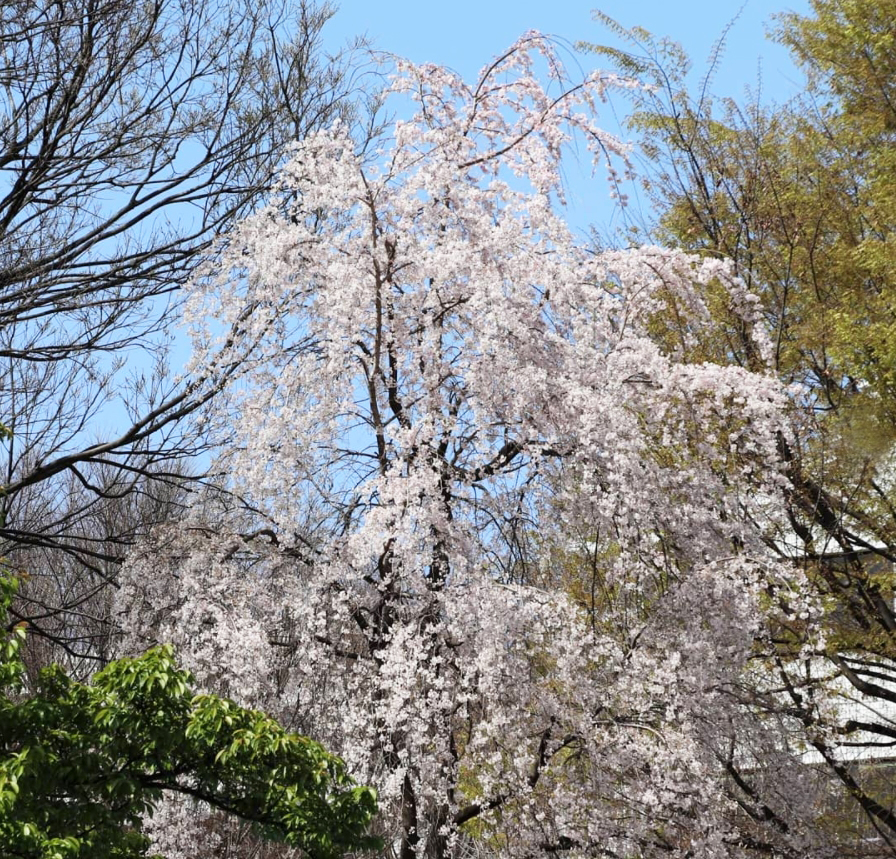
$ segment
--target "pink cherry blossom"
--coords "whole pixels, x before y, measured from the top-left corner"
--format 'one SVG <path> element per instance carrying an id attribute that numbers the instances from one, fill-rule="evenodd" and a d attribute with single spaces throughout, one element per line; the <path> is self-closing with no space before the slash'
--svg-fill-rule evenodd
<path id="1" fill-rule="evenodd" d="M 612 170 L 627 171 L 624 146 L 596 125 L 596 109 L 609 87 L 628 83 L 595 75 L 572 83 L 548 40 L 531 32 L 492 63 L 471 86 L 444 68 L 399 63 L 392 89 L 415 101 L 417 113 L 373 146 L 361 147 L 344 126 L 316 133 L 296 144 L 266 206 L 230 232 L 188 298 L 196 373 L 228 384 L 213 402 L 212 425 L 223 427 L 218 467 L 253 514 L 197 514 L 131 559 L 118 600 L 133 648 L 157 637 L 174 639 L 203 683 L 273 712 L 343 755 L 357 778 L 381 791 L 380 831 L 394 856 L 740 857 L 761 841 L 775 856 L 826 856 L 825 842 L 812 826 L 819 779 L 787 746 L 788 725 L 752 705 L 757 644 L 776 618 L 812 617 L 817 608 L 801 596 L 799 573 L 769 554 L 767 536 L 779 523 L 772 503 L 783 478 L 776 462 L 786 394 L 760 364 L 769 349 L 752 298 L 727 264 L 654 247 L 598 253 L 578 242 L 563 217 L 562 161 L 574 141 Z M 761 359 L 754 369 L 706 361 L 699 346 L 713 336 L 708 288 L 726 299 Z M 678 344 L 662 346 L 656 325 L 674 313 L 687 315 Z M 774 810 L 786 803 L 787 827 L 776 827 Z"/>

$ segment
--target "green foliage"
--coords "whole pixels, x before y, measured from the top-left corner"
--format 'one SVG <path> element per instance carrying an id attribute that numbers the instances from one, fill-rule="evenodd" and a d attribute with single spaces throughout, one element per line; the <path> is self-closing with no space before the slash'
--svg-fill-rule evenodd
<path id="1" fill-rule="evenodd" d="M 890 426 L 896 425 L 896 188 L 896 38 L 893 27 L 896 3 L 866 0 L 812 0 L 813 16 L 781 15 L 776 38 L 789 47 L 808 73 L 809 96 L 816 111 L 801 122 L 813 146 L 790 152 L 790 164 L 809 163 L 816 184 L 823 185 L 827 216 L 825 233 L 830 265 L 825 274 L 831 299 L 832 348 L 840 362 L 880 400 L 881 412 Z"/>
<path id="2" fill-rule="evenodd" d="M 184 794 L 253 823 L 263 836 L 300 848 L 310 857 L 328 859 L 352 850 L 377 847 L 377 842 L 365 834 L 377 806 L 374 790 L 353 784 L 341 760 L 313 741 L 288 732 L 263 713 L 239 707 L 231 701 L 211 695 L 194 695 L 190 673 L 178 668 L 171 646 L 156 647 L 139 658 L 114 661 L 87 684 L 72 681 L 58 665 L 42 671 L 36 689 L 25 689 L 20 652 L 26 633 L 17 625 L 0 639 L 0 855 L 40 859 L 118 859 L 147 856 L 150 841 L 142 832 L 141 815 L 150 814 L 165 790 Z M 0 616 L 5 618 L 16 589 L 16 581 L 0 573 Z"/>
<path id="3" fill-rule="evenodd" d="M 781 15 L 775 37 L 790 49 L 794 57 L 808 73 L 811 91 L 828 95 L 840 113 L 848 115 L 866 126 L 865 131 L 896 130 L 896 33 L 893 26 L 896 5 L 890 0 L 811 0 L 813 16 L 803 16 L 793 13 Z"/>

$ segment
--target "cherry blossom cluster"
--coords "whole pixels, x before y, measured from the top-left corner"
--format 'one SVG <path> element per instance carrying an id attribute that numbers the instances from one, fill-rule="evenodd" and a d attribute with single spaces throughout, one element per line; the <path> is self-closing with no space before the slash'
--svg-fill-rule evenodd
<path id="1" fill-rule="evenodd" d="M 219 465 L 262 528 L 239 537 L 232 524 L 195 522 L 163 534 L 130 561 L 118 601 L 131 649 L 154 637 L 175 641 L 202 683 L 269 710 L 344 756 L 356 777 L 381 791 L 381 833 L 394 856 L 740 856 L 760 842 L 781 855 L 825 856 L 811 825 L 816 777 L 789 753 L 781 725 L 750 704 L 749 676 L 764 630 L 797 617 L 810 625 L 817 609 L 800 597 L 799 574 L 767 552 L 767 532 L 779 526 L 769 504 L 783 481 L 777 462 L 785 395 L 761 364 L 768 350 L 754 301 L 726 263 L 653 247 L 598 253 L 578 242 L 563 218 L 561 171 L 568 143 L 581 140 L 596 157 L 626 169 L 625 147 L 597 127 L 595 109 L 609 87 L 627 84 L 595 75 L 572 84 L 548 40 L 528 33 L 469 85 L 445 69 L 400 63 L 393 90 L 416 101 L 416 113 L 380 140 L 361 146 L 343 126 L 316 133 L 296 144 L 266 206 L 229 233 L 188 299 L 197 375 L 230 383 L 212 403 L 214 426 L 223 427 Z M 759 356 L 753 368 L 735 366 L 712 340 L 707 294 L 723 297 Z M 772 795 L 786 795 L 791 817 L 783 829 L 763 812 Z"/>

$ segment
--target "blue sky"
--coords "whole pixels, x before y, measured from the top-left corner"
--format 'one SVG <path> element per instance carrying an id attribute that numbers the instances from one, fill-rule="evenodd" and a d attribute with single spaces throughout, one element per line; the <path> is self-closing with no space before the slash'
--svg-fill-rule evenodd
<path id="1" fill-rule="evenodd" d="M 356 35 L 366 35 L 377 49 L 404 56 L 416 62 L 434 62 L 446 65 L 471 80 L 482 66 L 528 29 L 536 29 L 572 44 L 579 40 L 614 44 L 613 35 L 592 20 L 592 3 L 573 0 L 459 0 L 436 2 L 416 0 L 341 0 L 337 14 L 326 28 L 327 46 L 331 50 Z M 773 14 L 789 10 L 805 14 L 810 6 L 808 0 L 731 0 L 601 0 L 599 8 L 626 27 L 638 26 L 681 43 L 693 59 L 697 79 L 705 69 L 708 55 L 728 24 L 737 17 L 727 36 L 726 49 L 712 85 L 716 95 L 740 97 L 747 86 L 755 89 L 761 75 L 763 100 L 785 101 L 800 90 L 800 76 L 785 50 L 764 37 Z M 602 177 L 590 180 L 590 165 L 572 166 L 569 171 L 571 220 L 584 228 L 586 222 L 596 221 L 602 229 L 618 221 L 618 213 L 607 199 Z M 614 116 L 612 104 L 602 120 L 608 130 L 619 133 L 618 119 L 625 114 L 625 104 L 620 101 L 614 106 L 620 117 Z M 582 68 L 589 70 L 596 64 L 594 58 L 580 54 Z"/>
<path id="2" fill-rule="evenodd" d="M 591 17 L 592 4 L 575 0 L 454 0 L 450 3 L 421 0 L 340 0 L 338 12 L 327 28 L 331 47 L 350 36 L 366 34 L 377 48 L 420 62 L 427 61 L 445 64 L 470 77 L 492 56 L 513 42 L 524 30 L 535 29 L 569 40 L 607 41 L 609 36 Z M 731 32 L 719 82 L 727 94 L 738 94 L 745 83 L 755 83 L 760 57 L 766 87 L 785 90 L 797 79 L 785 51 L 764 38 L 765 26 L 774 14 L 789 9 L 804 13 L 808 10 L 808 0 L 747 0 L 742 7 L 739 0 L 601 0 L 599 8 L 625 26 L 641 26 L 658 36 L 665 35 L 682 43 L 700 65 L 728 23 L 738 16 Z"/>

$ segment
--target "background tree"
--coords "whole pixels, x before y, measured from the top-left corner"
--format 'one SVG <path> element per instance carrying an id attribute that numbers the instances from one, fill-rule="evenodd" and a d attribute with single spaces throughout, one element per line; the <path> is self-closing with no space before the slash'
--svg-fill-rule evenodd
<path id="1" fill-rule="evenodd" d="M 171 375 L 167 364 L 179 291 L 216 235 L 257 203 L 281 160 L 285 144 L 347 112 L 353 72 L 340 60 L 321 57 L 318 40 L 331 9 L 327 4 L 264 2 L 78 0 L 70 3 L 9 0 L 0 4 L 0 379 L 0 410 L 14 434 L 5 449 L 0 546 L 11 565 L 30 574 L 14 611 L 38 634 L 77 657 L 102 655 L 105 592 L 128 545 L 154 521 L 169 516 L 182 499 L 182 488 L 203 442 L 190 417 L 211 389 L 196 397 L 199 381 Z"/>
<path id="2" fill-rule="evenodd" d="M 896 69 L 891 5 L 852 0 L 812 0 L 812 16 L 783 15 L 774 36 L 788 46 L 807 73 L 807 93 L 782 107 L 711 99 L 711 73 L 696 92 L 687 86 L 688 60 L 677 46 L 603 20 L 628 42 L 627 50 L 596 49 L 620 68 L 639 75 L 656 89 L 637 93 L 631 127 L 642 134 L 644 180 L 657 214 L 654 237 L 709 257 L 729 259 L 757 297 L 774 339 L 774 367 L 783 381 L 793 385 L 795 436 L 781 445 L 790 483 L 781 502 L 790 524 L 770 542 L 778 553 L 802 565 L 828 615 L 828 637 L 808 670 L 797 671 L 787 655 L 801 635 L 797 627 L 780 637 L 776 673 L 788 692 L 789 706 L 808 725 L 829 726 L 816 751 L 868 816 L 873 835 L 894 849 L 893 780 L 885 769 L 846 768 L 844 759 L 886 756 L 893 743 L 892 709 L 896 699 L 893 598 L 896 530 L 893 446 L 896 436 L 894 417 L 894 230 L 893 93 Z M 750 366 L 753 357 L 743 343 L 741 323 L 715 304 L 715 359 Z M 653 332 L 663 343 L 675 342 L 689 326 L 685 315 L 658 318 Z M 845 704 L 825 714 L 815 709 L 813 690 L 835 688 Z"/>

